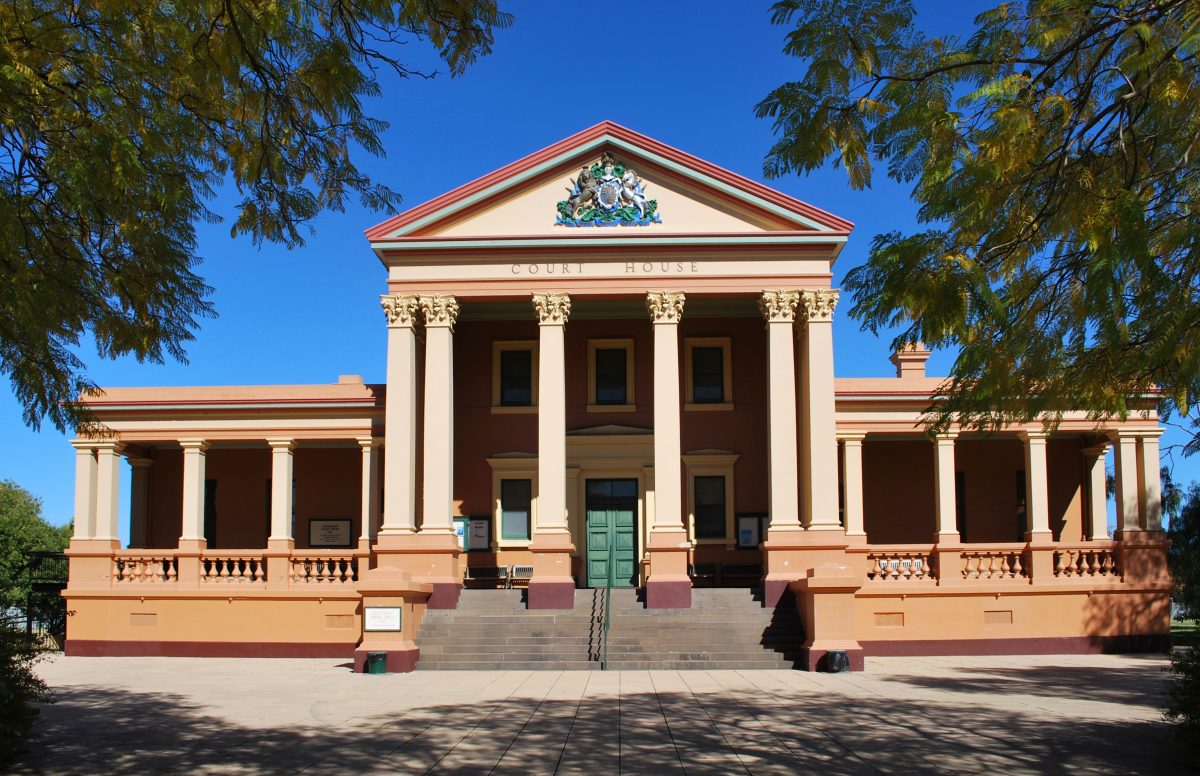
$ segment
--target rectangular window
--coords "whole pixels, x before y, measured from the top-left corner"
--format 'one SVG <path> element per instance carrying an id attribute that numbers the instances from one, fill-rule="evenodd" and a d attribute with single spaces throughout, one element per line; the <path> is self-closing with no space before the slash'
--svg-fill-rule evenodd
<path id="1" fill-rule="evenodd" d="M 724 350 L 720 347 L 705 346 L 692 348 L 692 402 L 699 404 L 723 403 L 725 399 L 724 386 Z"/>
<path id="2" fill-rule="evenodd" d="M 720 539 L 726 537 L 726 499 L 725 476 L 696 476 L 694 480 L 695 534 L 696 539 Z"/>
<path id="3" fill-rule="evenodd" d="M 623 348 L 598 348 L 594 351 L 595 363 L 595 404 L 600 405 L 624 405 L 629 403 L 627 387 L 627 350 Z"/>
<path id="4" fill-rule="evenodd" d="M 530 540 L 531 525 L 532 481 L 527 479 L 506 479 L 501 481 L 500 493 L 501 507 L 501 538 L 507 540 Z"/>
<path id="5" fill-rule="evenodd" d="M 533 366 L 532 351 L 525 349 L 508 349 L 500 351 L 500 387 L 499 406 L 524 407 L 531 406 L 533 402 Z"/>

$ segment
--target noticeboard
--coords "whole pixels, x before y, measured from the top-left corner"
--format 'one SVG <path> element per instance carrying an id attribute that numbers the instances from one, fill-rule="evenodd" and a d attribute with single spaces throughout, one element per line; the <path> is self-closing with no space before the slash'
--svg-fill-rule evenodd
<path id="1" fill-rule="evenodd" d="M 375 632 L 398 632 L 402 630 L 401 625 L 401 607 L 363 607 L 363 625 L 364 631 Z"/>

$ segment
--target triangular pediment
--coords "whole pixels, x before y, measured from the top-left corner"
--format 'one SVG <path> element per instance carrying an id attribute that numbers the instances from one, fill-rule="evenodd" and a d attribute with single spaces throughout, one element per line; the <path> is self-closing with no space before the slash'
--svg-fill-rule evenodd
<path id="1" fill-rule="evenodd" d="M 607 121 L 395 217 L 366 232 L 374 244 L 416 239 L 458 239 L 631 236 L 803 233 L 818 235 L 846 235 L 851 223 L 709 163 Z M 584 218 L 565 218 L 559 204 L 583 188 L 585 204 L 571 213 Z M 581 170 L 602 169 L 604 178 L 581 184 Z M 627 207 L 623 215 L 600 212 L 605 207 Z M 598 167 L 608 160 L 609 168 Z"/>

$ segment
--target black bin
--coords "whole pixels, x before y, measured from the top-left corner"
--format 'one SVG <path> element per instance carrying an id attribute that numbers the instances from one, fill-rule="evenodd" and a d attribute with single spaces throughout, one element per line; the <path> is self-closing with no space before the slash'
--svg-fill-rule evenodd
<path id="1" fill-rule="evenodd" d="M 826 652 L 821 661 L 824 672 L 833 673 L 841 673 L 849 670 L 850 664 L 848 653 L 844 650 L 831 650 Z"/>

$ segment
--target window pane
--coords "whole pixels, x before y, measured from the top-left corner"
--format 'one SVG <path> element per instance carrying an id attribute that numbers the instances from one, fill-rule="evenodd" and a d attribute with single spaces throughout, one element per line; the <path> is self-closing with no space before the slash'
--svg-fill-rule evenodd
<path id="1" fill-rule="evenodd" d="M 501 538 L 506 539 L 521 539 L 528 540 L 530 536 L 531 480 L 501 480 Z"/>
<path id="2" fill-rule="evenodd" d="M 500 354 L 500 405 L 505 406 L 532 406 L 532 350 L 502 350 Z"/>
<path id="3" fill-rule="evenodd" d="M 724 366 L 723 347 L 696 347 L 692 349 L 693 391 L 692 402 L 697 403 L 721 403 L 725 401 L 724 390 Z"/>
<path id="4" fill-rule="evenodd" d="M 596 404 L 616 404 L 620 405 L 628 403 L 626 377 L 627 357 L 625 348 L 596 349 L 595 357 Z"/>
<path id="5" fill-rule="evenodd" d="M 699 476 L 694 478 L 695 524 L 695 535 L 699 539 L 726 538 L 725 478 L 720 476 Z"/>

